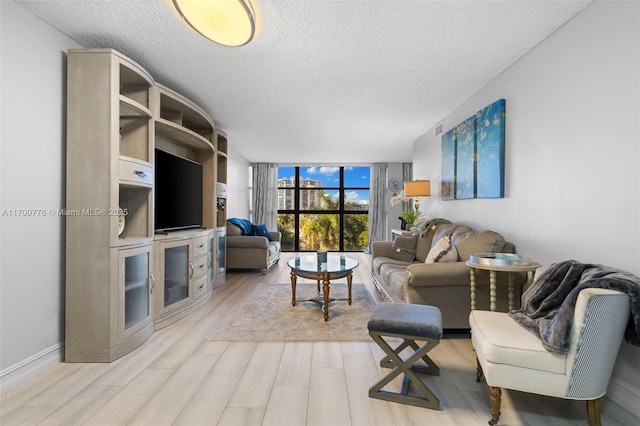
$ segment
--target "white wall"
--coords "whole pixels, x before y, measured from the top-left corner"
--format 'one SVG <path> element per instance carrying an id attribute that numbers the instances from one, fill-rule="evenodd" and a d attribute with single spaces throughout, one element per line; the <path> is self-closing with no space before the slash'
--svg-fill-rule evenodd
<path id="1" fill-rule="evenodd" d="M 227 182 L 228 199 L 227 202 L 227 218 L 236 217 L 250 219 L 250 201 L 251 175 L 251 165 L 249 161 L 233 150 L 228 153 Z M 233 143 L 230 136 L 229 143 L 231 146 Z"/>
<path id="2" fill-rule="evenodd" d="M 3 390 L 17 364 L 23 365 L 33 358 L 52 356 L 48 362 L 56 362 L 61 356 L 60 344 L 64 338 L 64 218 L 47 213 L 51 209 L 61 209 L 65 204 L 65 94 L 66 88 L 65 53 L 68 48 L 81 47 L 13 2 L 1 1 L 1 121 L 1 184 L 0 201 L 2 213 L 0 220 L 1 245 L 0 292 L 1 319 L 0 338 L 0 368 L 3 378 Z M 39 216 L 15 216 L 12 209 L 44 209 L 44 217 L 40 211 L 27 210 Z"/>
<path id="3" fill-rule="evenodd" d="M 640 274 L 640 65 L 640 4 L 636 2 L 596 2 L 559 30 L 444 119 L 446 131 L 481 108 L 500 98 L 506 98 L 506 194 L 504 199 L 441 201 L 439 191 L 441 155 L 440 137 L 436 138 L 432 129 L 414 143 L 414 176 L 431 179 L 433 196 L 425 204 L 427 215 L 469 224 L 476 229 L 494 229 L 515 243 L 519 252 L 543 264 L 569 259 L 599 263 Z M 610 384 L 609 397 L 639 415 L 640 385 L 640 349 L 624 343 Z"/>

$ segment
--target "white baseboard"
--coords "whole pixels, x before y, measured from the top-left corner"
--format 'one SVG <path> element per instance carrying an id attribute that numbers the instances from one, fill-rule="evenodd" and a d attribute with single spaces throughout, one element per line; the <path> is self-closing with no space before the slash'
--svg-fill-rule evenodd
<path id="1" fill-rule="evenodd" d="M 13 389 L 23 383 L 64 360 L 64 341 L 46 349 L 0 372 L 0 394 L 3 394 Z"/>
<path id="2" fill-rule="evenodd" d="M 640 400 L 640 390 L 635 388 L 627 383 L 622 381 L 618 378 L 612 377 L 607 390 L 606 397 L 631 413 L 636 417 L 640 417 L 640 407 L 638 403 Z"/>

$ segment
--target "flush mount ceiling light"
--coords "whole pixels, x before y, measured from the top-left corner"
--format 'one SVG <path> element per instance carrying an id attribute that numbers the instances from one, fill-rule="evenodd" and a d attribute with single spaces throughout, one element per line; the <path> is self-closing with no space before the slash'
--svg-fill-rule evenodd
<path id="1" fill-rule="evenodd" d="M 249 0 L 172 0 L 175 7 L 184 20 L 195 30 L 207 38 L 219 44 L 227 46 L 243 46 L 252 40 L 256 31 L 256 21 L 254 11 Z"/>

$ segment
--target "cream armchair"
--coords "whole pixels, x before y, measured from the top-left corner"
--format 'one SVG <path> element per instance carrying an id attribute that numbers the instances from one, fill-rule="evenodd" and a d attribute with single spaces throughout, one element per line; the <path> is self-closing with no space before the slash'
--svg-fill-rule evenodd
<path id="1" fill-rule="evenodd" d="M 549 352 L 542 346 L 540 340 L 504 313 L 474 310 L 469 317 L 473 346 L 476 352 L 478 363 L 477 382 L 483 376 L 490 387 L 491 409 L 492 418 L 488 424 L 496 425 L 500 415 L 501 388 L 505 388 L 548 396 L 586 401 L 589 425 L 600 425 L 600 399 L 605 393 L 630 313 L 630 299 L 627 294 L 612 290 L 596 288 L 586 288 L 579 293 L 574 310 L 574 320 L 571 326 L 569 352 L 565 355 Z"/>

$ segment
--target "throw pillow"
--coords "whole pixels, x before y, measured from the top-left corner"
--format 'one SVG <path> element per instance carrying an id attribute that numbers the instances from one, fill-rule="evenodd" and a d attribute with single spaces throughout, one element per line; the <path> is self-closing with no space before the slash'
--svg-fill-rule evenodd
<path id="1" fill-rule="evenodd" d="M 470 255 L 474 253 L 482 253 L 501 252 L 505 243 L 504 237 L 498 233 L 493 231 L 486 230 L 484 231 L 476 231 L 454 236 L 453 242 L 458 251 L 459 256 L 462 261 L 468 260 Z"/>
<path id="2" fill-rule="evenodd" d="M 458 252 L 455 246 L 455 245 L 452 244 L 450 250 L 448 251 L 440 257 L 437 261 L 438 263 L 451 262 L 457 262 L 458 260 Z"/>
<path id="3" fill-rule="evenodd" d="M 253 229 L 253 235 L 266 237 L 269 241 L 272 241 L 272 237 L 270 233 L 265 224 L 261 224 L 257 225 L 254 224 L 252 227 Z"/>
<path id="4" fill-rule="evenodd" d="M 392 250 L 391 257 L 394 259 L 403 261 L 408 262 L 412 262 L 415 257 L 415 249 L 417 240 L 417 236 L 397 236 L 393 241 L 392 246 Z"/>
<path id="5" fill-rule="evenodd" d="M 431 249 L 425 260 L 425 263 L 450 262 L 457 261 L 458 255 L 456 248 L 452 244 L 450 236 L 445 236 L 436 242 L 436 243 Z"/>

